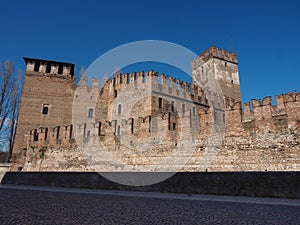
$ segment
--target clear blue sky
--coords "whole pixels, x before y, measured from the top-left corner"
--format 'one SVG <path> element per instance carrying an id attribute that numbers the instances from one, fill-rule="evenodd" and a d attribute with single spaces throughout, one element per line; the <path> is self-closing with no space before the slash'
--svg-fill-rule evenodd
<path id="1" fill-rule="evenodd" d="M 300 63 L 300 4 L 296 1 L 193 1 L 116 1 L 112 0 L 108 1 L 66 1 L 62 0 L 58 1 L 34 1 L 30 0 L 22 1 L 11 0 L 1 2 L 0 13 L 0 62 L 10 58 L 14 62 L 17 68 L 25 69 L 22 56 L 66 61 L 75 63 L 78 71 L 83 64 L 86 68 L 99 56 L 110 49 L 132 41 L 155 39 L 173 42 L 186 47 L 198 54 L 213 45 L 238 52 L 240 75 L 243 103 L 253 98 L 262 98 L 269 95 L 274 95 L 295 90 L 299 91 L 300 77 L 299 67 Z"/>

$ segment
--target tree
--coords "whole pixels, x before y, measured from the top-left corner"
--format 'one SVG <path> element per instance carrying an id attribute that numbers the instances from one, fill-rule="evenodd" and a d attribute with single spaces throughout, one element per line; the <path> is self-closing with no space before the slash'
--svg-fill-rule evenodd
<path id="1" fill-rule="evenodd" d="M 2 148 L 0 151 L 8 150 L 8 160 L 10 159 L 12 151 L 13 143 L 15 135 L 17 119 L 18 114 L 21 95 L 21 80 L 22 74 L 20 70 L 16 75 L 14 72 L 14 66 L 9 60 L 4 63 L 4 67 L 0 63 L 0 145 Z"/>

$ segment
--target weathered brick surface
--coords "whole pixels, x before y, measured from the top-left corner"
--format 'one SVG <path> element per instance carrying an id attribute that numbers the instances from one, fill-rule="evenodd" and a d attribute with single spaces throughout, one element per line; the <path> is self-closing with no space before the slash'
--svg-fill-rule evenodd
<path id="1" fill-rule="evenodd" d="M 29 59 L 25 58 L 26 64 L 26 76 L 25 76 L 19 115 L 18 122 L 14 144 L 12 162 L 12 169 L 15 170 L 23 166 L 27 149 L 28 133 L 30 130 L 42 127 L 71 124 L 72 112 L 72 105 L 75 86 L 74 64 L 40 60 Z M 42 114 L 43 104 L 47 104 L 49 108 L 49 112 L 46 116 Z M 41 66 L 34 71 L 34 66 L 37 61 Z M 47 65 L 51 66 L 51 70 L 46 74 L 46 69 Z M 58 67 L 63 66 L 62 72 L 58 75 Z"/>

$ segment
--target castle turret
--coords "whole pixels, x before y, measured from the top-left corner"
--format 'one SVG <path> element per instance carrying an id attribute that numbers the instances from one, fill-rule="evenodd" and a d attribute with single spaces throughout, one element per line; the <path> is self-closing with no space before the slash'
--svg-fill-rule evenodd
<path id="1" fill-rule="evenodd" d="M 192 61 L 192 65 L 193 83 L 197 85 L 201 84 L 201 79 L 207 75 L 212 76 L 218 81 L 224 95 L 231 98 L 236 102 L 241 101 L 240 83 L 239 78 L 238 62 L 236 53 L 221 49 L 222 48 L 211 47 L 211 48 L 202 53 L 199 57 Z"/>
<path id="2" fill-rule="evenodd" d="M 72 107 L 75 85 L 75 65 L 71 63 L 60 62 L 54 61 L 31 58 L 24 58 L 26 65 L 26 71 L 20 108 L 18 122 L 13 150 L 12 161 L 12 170 L 21 170 L 25 159 L 27 144 L 27 135 L 30 130 L 42 127 L 54 126 L 58 124 L 64 125 L 71 124 L 72 120 Z M 45 135 L 45 139 L 50 138 Z"/>

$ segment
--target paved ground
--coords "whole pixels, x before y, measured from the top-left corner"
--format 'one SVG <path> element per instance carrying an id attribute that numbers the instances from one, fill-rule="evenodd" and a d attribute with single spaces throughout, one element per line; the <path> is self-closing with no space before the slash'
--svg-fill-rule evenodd
<path id="1" fill-rule="evenodd" d="M 0 224 L 24 224 L 28 225 L 33 224 L 140 224 L 241 224 L 300 224 L 300 200 L 286 200 L 254 198 L 241 198 L 210 196 L 193 196 L 153 193 L 146 193 L 103 191 L 82 190 L 51 188 L 26 188 L 1 186 L 0 191 Z"/>

